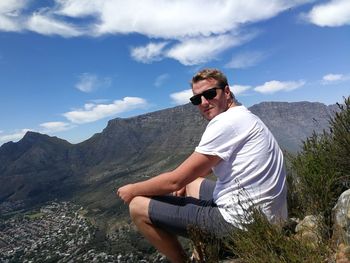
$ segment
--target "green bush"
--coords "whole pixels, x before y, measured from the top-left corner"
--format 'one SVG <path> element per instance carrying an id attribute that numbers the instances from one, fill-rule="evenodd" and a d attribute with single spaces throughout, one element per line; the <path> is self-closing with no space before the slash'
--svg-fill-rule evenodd
<path id="1" fill-rule="evenodd" d="M 336 113 L 335 117 L 330 119 L 330 126 L 329 131 L 325 131 L 320 135 L 315 133 L 304 142 L 302 151 L 295 156 L 292 160 L 293 180 L 291 180 L 290 185 L 294 192 L 293 194 L 297 196 L 297 203 L 291 204 L 291 210 L 298 208 L 301 215 L 311 214 L 324 216 L 326 225 L 331 229 L 331 211 L 341 193 L 348 188 L 350 176 L 350 114 L 350 97 L 348 97 L 343 105 L 338 104 L 340 111 Z"/>
<path id="2" fill-rule="evenodd" d="M 311 244 L 306 240 L 297 235 L 292 235 L 289 231 L 283 230 L 282 225 L 276 225 L 270 224 L 265 216 L 258 210 L 254 209 L 251 215 L 253 219 L 253 223 L 245 225 L 243 230 L 236 230 L 231 233 L 230 241 L 231 245 L 227 245 L 231 250 L 243 263 L 279 263 L 283 262 L 288 263 L 301 263 L 299 262 L 310 263 L 323 262 L 328 256 L 328 250 L 326 245 L 321 242 Z"/>
<path id="3" fill-rule="evenodd" d="M 339 171 L 341 172 L 344 177 L 342 181 L 348 189 L 349 177 L 350 177 L 349 173 L 350 169 L 350 132 L 350 95 L 345 101 L 343 105 L 338 104 L 340 112 L 336 113 L 336 116 L 330 121 L 331 127 L 330 129 L 334 139 L 333 140 L 334 145 L 333 146 L 335 150 L 335 162 L 338 167 Z"/>

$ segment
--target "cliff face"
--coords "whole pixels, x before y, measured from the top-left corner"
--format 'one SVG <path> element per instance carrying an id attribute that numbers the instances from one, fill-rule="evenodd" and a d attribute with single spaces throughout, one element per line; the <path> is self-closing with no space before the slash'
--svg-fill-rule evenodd
<path id="1" fill-rule="evenodd" d="M 335 105 L 327 106 L 321 103 L 299 102 L 295 103 L 273 102 L 265 102 L 252 106 L 250 109 L 253 113 L 260 117 L 273 133 L 282 148 L 291 152 L 295 152 L 299 150 L 302 144 L 302 140 L 304 140 L 314 132 L 319 133 L 328 128 L 328 126 L 330 117 L 334 115 L 334 111 L 338 109 Z"/>
<path id="2" fill-rule="evenodd" d="M 0 147 L 0 203 L 6 201 L 24 200 L 28 205 L 57 198 L 74 198 L 87 203 L 91 206 L 106 209 L 118 207 L 113 193 L 115 188 L 122 183 L 143 179 L 174 167 L 192 152 L 194 148 L 198 143 L 207 123 L 199 114 L 197 108 L 188 104 L 173 108 L 146 114 L 126 119 L 112 119 L 101 133 L 96 134 L 84 142 L 74 145 L 58 138 L 32 132 L 28 132 L 22 140 L 16 143 L 7 143 Z M 261 118 L 271 130 L 282 148 L 288 151 L 294 152 L 298 150 L 302 140 L 311 134 L 313 130 L 320 132 L 328 127 L 328 121 L 335 107 L 318 103 L 302 102 L 294 103 L 272 102 L 264 102 L 251 107 L 250 110 Z"/>

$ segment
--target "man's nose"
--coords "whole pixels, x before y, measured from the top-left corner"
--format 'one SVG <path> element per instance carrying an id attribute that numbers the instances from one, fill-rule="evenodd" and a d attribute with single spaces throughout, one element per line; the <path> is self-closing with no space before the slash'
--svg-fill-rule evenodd
<path id="1" fill-rule="evenodd" d="M 201 99 L 201 105 L 205 104 L 203 105 L 205 105 L 209 103 L 209 102 L 202 94 Z"/>

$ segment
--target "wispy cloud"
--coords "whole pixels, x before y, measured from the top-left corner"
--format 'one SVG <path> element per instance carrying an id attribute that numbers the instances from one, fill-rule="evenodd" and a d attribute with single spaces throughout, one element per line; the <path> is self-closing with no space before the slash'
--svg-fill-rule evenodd
<path id="1" fill-rule="evenodd" d="M 230 87 L 231 91 L 235 94 L 234 95 L 242 94 L 246 91 L 252 88 L 250 87 L 252 86 L 242 85 L 234 85 Z"/>
<path id="2" fill-rule="evenodd" d="M 346 25 L 350 25 L 350 0 L 332 0 L 325 3 L 317 5 L 306 15 L 306 19 L 310 22 L 316 25 L 324 27 L 325 26 L 333 27 Z"/>
<path id="3" fill-rule="evenodd" d="M 25 7 L 28 1 L 24 0 L 3 0 L 1 1 L 0 2 L 0 12 L 1 14 L 14 15 L 16 14 L 18 10 L 20 10 Z"/>
<path id="4" fill-rule="evenodd" d="M 23 138 L 23 137 L 26 133 L 27 132 L 32 130 L 30 129 L 20 129 L 22 130 L 18 130 L 10 134 L 8 134 L 0 135 L 0 143 L 4 143 L 10 141 L 17 141 Z"/>
<path id="5" fill-rule="evenodd" d="M 52 133 L 56 132 L 65 131 L 74 128 L 75 126 L 70 123 L 62 122 L 46 122 L 41 124 L 40 123 L 40 127 L 44 129 L 39 132 L 48 133 Z"/>
<path id="6" fill-rule="evenodd" d="M 149 63 L 163 59 L 162 58 L 162 52 L 164 48 L 167 44 L 167 42 L 163 42 L 159 43 L 150 43 L 145 46 L 131 48 L 131 56 L 137 61 L 145 63 Z"/>
<path id="7" fill-rule="evenodd" d="M 116 100 L 111 104 L 99 104 L 91 103 L 85 104 L 83 109 L 80 109 L 64 113 L 63 116 L 73 123 L 80 124 L 92 122 L 108 117 L 114 116 L 118 114 L 136 109 L 143 108 L 148 105 L 147 101 L 141 98 L 135 97 L 126 97 L 122 100 Z"/>
<path id="8" fill-rule="evenodd" d="M 23 138 L 25 134 L 29 131 L 44 133 L 45 133 L 49 134 L 68 130 L 73 128 L 77 126 L 73 124 L 65 122 L 46 122 L 40 124 L 38 129 L 29 129 L 27 128 L 13 131 L 12 133 L 5 133 L 4 131 L 0 131 L 0 145 L 6 142 L 11 141 L 17 141 Z"/>
<path id="9" fill-rule="evenodd" d="M 135 0 L 124 1 L 112 0 L 99 1 L 99 4 L 95 6 L 78 4 L 82 0 L 72 0 L 68 1 L 60 1 L 61 5 L 61 12 L 67 15 L 83 16 L 87 14 L 99 14 L 99 23 L 96 27 L 98 34 L 125 33 L 137 33 L 154 38 L 175 39 L 180 39 L 187 37 L 209 36 L 213 34 L 223 34 L 238 28 L 242 24 L 254 22 L 270 18 L 287 9 L 293 7 L 309 2 L 311 0 L 296 0 L 292 1 L 274 0 L 214 0 L 210 1 L 192 0 L 183 1 L 179 0 L 170 1 L 164 0 L 145 0 L 141 1 Z M 208 16 L 208 14 L 216 14 L 212 16 Z"/>
<path id="10" fill-rule="evenodd" d="M 58 14 L 70 17 L 76 18 L 95 15 L 95 16 L 99 16 L 103 11 L 105 4 L 110 1 L 108 0 L 100 0 L 88 1 L 66 0 L 56 0 L 56 7 L 54 11 L 55 14 Z"/>
<path id="11" fill-rule="evenodd" d="M 173 46 L 167 51 L 165 56 L 171 58 L 178 60 L 181 63 L 185 65 L 196 65 L 207 62 L 211 60 L 216 59 L 219 54 L 224 51 L 231 47 L 238 46 L 250 40 L 255 37 L 257 33 L 250 32 L 252 33 L 240 34 L 229 34 L 207 37 L 203 37 L 193 38 L 185 40 L 180 43 Z"/>
<path id="12" fill-rule="evenodd" d="M 267 56 L 267 54 L 262 53 L 264 52 L 256 51 L 252 51 L 250 52 L 246 52 L 238 54 L 232 57 L 231 61 L 226 64 L 226 67 L 229 68 L 246 68 L 251 67 L 256 65 L 266 58 Z"/>
<path id="13" fill-rule="evenodd" d="M 189 98 L 193 95 L 192 90 L 193 89 L 187 89 L 182 91 L 170 94 L 170 98 L 171 98 L 173 104 L 178 105 L 186 104 L 190 102 Z"/>
<path id="14" fill-rule="evenodd" d="M 79 80 L 78 82 L 75 86 L 77 89 L 83 92 L 91 92 L 103 87 L 108 87 L 110 86 L 112 82 L 111 78 L 105 77 L 106 78 L 102 78 L 96 75 L 97 74 L 87 73 L 83 73 L 79 76 Z"/>
<path id="15" fill-rule="evenodd" d="M 331 81 L 329 82 L 336 81 L 343 79 L 345 77 L 341 74 L 328 74 L 324 76 L 323 75 L 323 80 L 326 81 Z"/>
<path id="16" fill-rule="evenodd" d="M 172 58 L 185 65 L 195 65 L 216 59 L 219 54 L 230 47 L 241 45 L 254 38 L 246 32 L 242 32 L 242 28 L 247 24 L 251 24 L 271 18 L 288 9 L 310 2 L 310 0 L 293 0 L 289 1 L 281 0 L 214 0 L 210 1 L 192 0 L 183 1 L 179 0 L 170 1 L 166 0 L 145 0 L 141 1 L 135 0 L 124 1 L 120 0 L 97 0 L 93 1 L 69 0 L 55 0 L 53 5 L 48 4 L 35 10 L 27 9 L 27 13 L 21 13 L 21 20 L 13 20 L 4 10 L 10 10 L 13 14 L 32 1 L 18 0 L 2 0 L 0 6 L 0 30 L 18 30 L 22 28 L 46 35 L 59 35 L 65 37 L 76 37 L 85 35 L 97 37 L 108 34 L 138 34 L 151 38 L 153 42 L 142 46 L 131 48 L 131 56 L 136 60 L 143 63 L 149 63 L 166 58 Z M 84 28 L 80 27 L 84 24 Z"/>
<path id="17" fill-rule="evenodd" d="M 162 86 L 167 79 L 169 79 L 170 75 L 166 73 L 164 74 L 162 74 L 157 77 L 154 83 L 154 86 L 158 87 Z"/>
<path id="18" fill-rule="evenodd" d="M 0 14 L 0 30 L 5 31 L 20 31 L 21 28 L 20 27 L 18 23 L 12 19 L 6 16 Z"/>
<path id="19" fill-rule="evenodd" d="M 322 79 L 321 83 L 325 85 L 330 84 L 337 83 L 349 80 L 350 78 L 350 76 L 342 74 L 338 74 L 331 73 L 324 75 Z"/>
<path id="20" fill-rule="evenodd" d="M 29 29 L 35 32 L 45 35 L 59 35 L 65 37 L 76 37 L 81 35 L 84 34 L 77 29 L 76 30 L 75 26 L 68 23 L 57 20 L 47 14 L 34 13 L 30 18 L 28 21 L 28 29 Z"/>
<path id="21" fill-rule="evenodd" d="M 4 0 L 0 1 L 0 31 L 21 31 L 23 26 L 21 24 L 22 20 L 21 20 L 19 15 L 22 9 L 25 8 L 28 3 L 28 1 L 22 0 Z"/>
<path id="22" fill-rule="evenodd" d="M 275 80 L 273 80 L 271 81 L 265 82 L 263 85 L 259 86 L 257 86 L 254 90 L 260 93 L 270 94 L 281 91 L 291 91 L 301 87 L 304 85 L 305 85 L 305 81 L 299 80 L 301 81 L 289 81 L 283 82 Z"/>

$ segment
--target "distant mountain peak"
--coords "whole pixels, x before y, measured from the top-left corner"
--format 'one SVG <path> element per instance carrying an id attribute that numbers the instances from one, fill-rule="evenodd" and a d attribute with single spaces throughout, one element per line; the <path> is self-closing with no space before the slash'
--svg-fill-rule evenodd
<path id="1" fill-rule="evenodd" d="M 29 131 L 28 130 L 22 139 L 23 140 L 37 139 L 38 138 L 49 137 L 48 135 L 39 133 L 40 132 Z"/>
<path id="2" fill-rule="evenodd" d="M 47 142 L 51 142 L 55 143 L 60 142 L 66 144 L 70 144 L 69 142 L 63 139 L 61 139 L 55 136 L 51 136 L 37 132 L 32 131 L 28 131 L 24 136 L 19 142 L 19 143 L 23 142 L 30 143 Z"/>

